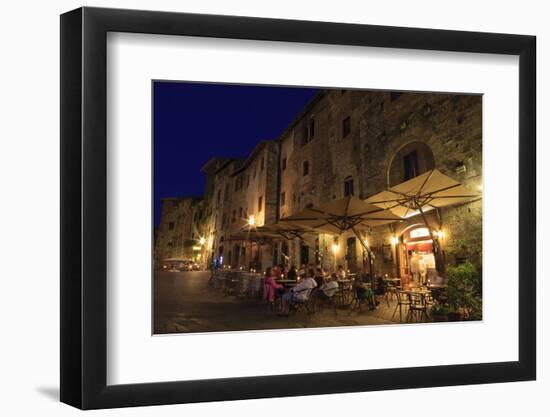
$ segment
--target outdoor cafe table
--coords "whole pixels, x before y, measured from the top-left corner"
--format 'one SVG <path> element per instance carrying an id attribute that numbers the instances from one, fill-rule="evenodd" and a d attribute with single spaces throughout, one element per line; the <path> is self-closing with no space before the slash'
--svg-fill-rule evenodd
<path id="1" fill-rule="evenodd" d="M 440 302 L 444 301 L 446 294 L 447 289 L 447 285 L 443 284 L 428 284 L 427 288 L 431 290 L 434 298 Z"/>
<path id="2" fill-rule="evenodd" d="M 281 280 L 276 280 L 276 282 L 284 286 L 287 288 L 293 287 L 297 285 L 297 280 L 291 280 L 279 279 Z"/>
<path id="3" fill-rule="evenodd" d="M 424 305 L 425 305 L 425 302 L 426 296 L 431 294 L 431 291 L 427 289 L 420 289 L 416 288 L 414 289 L 410 289 L 405 291 L 409 296 L 409 298 L 411 294 L 417 294 L 421 296 L 421 300 Z"/>

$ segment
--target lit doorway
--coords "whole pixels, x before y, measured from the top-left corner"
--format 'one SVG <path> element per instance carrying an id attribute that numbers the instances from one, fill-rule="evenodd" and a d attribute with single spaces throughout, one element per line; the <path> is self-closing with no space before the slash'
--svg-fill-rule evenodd
<path id="1" fill-rule="evenodd" d="M 416 285 L 422 285 L 436 281 L 437 274 L 433 244 L 429 229 L 423 225 L 418 225 L 405 230 L 402 235 L 397 250 L 397 257 L 399 274 L 402 279 L 402 284 L 414 283 Z"/>

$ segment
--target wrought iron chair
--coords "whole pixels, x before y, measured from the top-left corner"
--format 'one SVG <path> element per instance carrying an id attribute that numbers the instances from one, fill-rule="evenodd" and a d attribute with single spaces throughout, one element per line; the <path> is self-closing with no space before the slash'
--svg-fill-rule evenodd
<path id="1" fill-rule="evenodd" d="M 376 302 L 374 297 L 374 293 L 370 289 L 363 289 L 364 295 L 362 296 L 359 294 L 361 290 L 355 286 L 353 289 L 353 297 L 352 301 L 350 305 L 350 312 L 355 311 L 361 312 L 361 305 L 369 305 L 369 301 L 370 301 L 373 308 L 377 307 L 376 306 Z M 369 300 L 370 296 L 371 300 Z"/>
<path id="2" fill-rule="evenodd" d="M 397 303 L 392 315 L 392 319 L 393 319 L 398 309 L 399 311 L 400 322 L 402 322 L 404 311 L 406 312 L 406 317 L 408 317 L 409 311 L 411 304 L 410 298 L 408 293 L 404 291 L 400 290 L 396 290 L 397 298 Z"/>
<path id="3" fill-rule="evenodd" d="M 424 294 L 417 292 L 409 292 L 410 305 L 409 306 L 408 321 L 412 322 L 414 318 L 416 322 L 426 321 L 427 316 L 427 309 Z"/>
<path id="4" fill-rule="evenodd" d="M 315 303 L 316 311 L 320 312 L 327 308 L 331 308 L 336 316 L 337 314 L 337 301 L 336 303 L 337 295 L 337 289 L 332 290 L 332 295 L 327 295 L 321 288 L 315 292 Z"/>
<path id="5" fill-rule="evenodd" d="M 312 301 L 314 299 L 313 295 L 316 288 L 308 288 L 293 292 L 292 296 L 290 300 L 289 309 L 289 315 L 292 313 L 297 313 L 300 311 L 305 311 L 306 314 L 315 311 Z M 304 294 L 303 298 L 296 297 L 297 294 Z"/>
<path id="6" fill-rule="evenodd" d="M 384 296 L 388 307 L 390 307 L 390 300 L 393 300 L 394 294 L 396 298 L 398 298 L 397 293 L 397 291 L 401 289 L 401 287 L 396 285 L 392 282 L 388 281 L 384 283 Z"/>

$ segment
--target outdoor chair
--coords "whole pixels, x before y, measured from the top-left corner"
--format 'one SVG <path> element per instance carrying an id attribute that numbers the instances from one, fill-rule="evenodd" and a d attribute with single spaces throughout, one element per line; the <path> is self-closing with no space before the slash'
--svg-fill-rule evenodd
<path id="1" fill-rule="evenodd" d="M 336 304 L 337 293 L 338 292 L 334 291 L 332 296 L 323 296 L 320 294 L 324 293 L 322 289 L 320 289 L 314 294 L 316 295 L 315 300 L 315 304 L 317 308 L 316 310 L 322 311 L 326 308 L 331 308 L 336 316 L 337 314 L 337 302 Z"/>
<path id="2" fill-rule="evenodd" d="M 424 295 L 420 293 L 415 292 L 411 292 L 409 295 L 410 301 L 408 317 L 408 321 L 412 322 L 413 319 L 417 322 L 425 321 L 427 317 L 427 309 Z"/>
<path id="3" fill-rule="evenodd" d="M 361 305 L 365 304 L 368 305 L 368 301 L 369 301 L 367 297 L 363 298 L 359 297 L 357 288 L 353 288 L 353 297 L 350 306 L 350 312 L 357 310 L 360 314 L 361 312 Z"/>
<path id="4" fill-rule="evenodd" d="M 305 311 L 306 315 L 311 312 L 313 304 L 311 301 L 315 298 L 312 297 L 314 289 L 308 288 L 309 289 L 304 289 L 293 293 L 290 302 L 289 309 L 289 313 L 297 313 L 300 311 Z M 295 297 L 299 293 L 304 293 L 305 297 L 303 300 Z"/>
<path id="5" fill-rule="evenodd" d="M 428 291 L 424 296 L 424 301 L 426 309 L 426 313 L 429 313 L 434 303 L 434 298 L 431 291 Z"/>
<path id="6" fill-rule="evenodd" d="M 350 303 L 351 303 L 350 296 L 352 292 L 352 287 L 351 283 L 343 283 L 339 282 L 339 287 L 335 294 L 336 298 L 339 302 L 339 304 L 341 308 L 345 308 L 349 307 Z"/>
<path id="7" fill-rule="evenodd" d="M 400 290 L 396 290 L 397 298 L 397 304 L 392 315 L 392 320 L 395 315 L 398 309 L 399 311 L 400 322 L 402 322 L 403 314 L 405 310 L 406 312 L 407 316 L 409 312 L 409 308 L 411 304 L 409 296 L 407 292 Z"/>
<path id="8" fill-rule="evenodd" d="M 386 282 L 384 285 L 384 294 L 386 302 L 388 307 L 390 307 L 390 300 L 393 300 L 395 294 L 396 299 L 397 297 L 397 290 L 401 289 L 392 282 Z"/>

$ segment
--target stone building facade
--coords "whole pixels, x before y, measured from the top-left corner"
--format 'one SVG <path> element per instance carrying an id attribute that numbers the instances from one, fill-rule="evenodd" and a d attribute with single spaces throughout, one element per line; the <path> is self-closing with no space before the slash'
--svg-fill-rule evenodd
<path id="1" fill-rule="evenodd" d="M 203 234 L 203 202 L 201 197 L 185 197 L 183 198 L 166 198 L 162 199 L 162 211 L 160 223 L 158 230 L 156 234 L 154 259 L 157 263 L 164 260 L 173 259 L 195 261 L 200 261 L 199 239 Z"/>
<path id="2" fill-rule="evenodd" d="M 305 208 L 350 195 L 365 199 L 387 188 L 434 168 L 474 190 L 482 189 L 482 97 L 478 95 L 433 94 L 348 90 L 322 90 L 275 140 L 260 142 L 246 159 L 226 158 L 212 158 L 203 169 L 207 176 L 207 187 L 202 205 L 202 229 L 207 242 L 203 249 L 203 259 L 236 268 L 265 267 L 274 264 L 320 264 L 329 269 L 338 264 L 346 265 L 350 270 L 358 270 L 370 262 L 377 274 L 410 276 L 410 256 L 414 253 L 430 253 L 430 243 L 426 237 L 426 226 L 419 216 L 410 217 L 399 223 L 360 231 L 361 237 L 372 249 L 372 257 L 365 254 L 357 237 L 350 232 L 340 235 L 308 234 L 301 240 L 275 242 L 270 245 L 257 245 L 230 239 L 252 219 L 255 226 L 274 223 Z M 427 212 L 429 227 L 439 236 L 445 263 L 452 263 L 468 259 L 481 266 L 482 230 L 482 201 L 477 201 Z M 160 229 L 159 239 L 166 229 Z"/>
<path id="3" fill-rule="evenodd" d="M 231 158 L 227 159 L 213 158 L 202 168 L 208 178 L 207 183 L 212 183 L 210 193 L 206 198 L 209 216 L 206 220 L 206 228 L 209 232 L 204 250 L 204 257 L 218 265 L 224 265 L 229 267 L 247 269 L 253 268 L 257 269 L 264 265 L 270 264 L 272 260 L 271 246 L 253 243 L 242 239 L 235 239 L 250 222 L 256 227 L 274 223 L 277 219 L 277 205 L 279 146 L 278 141 L 261 141 L 246 159 Z"/>

